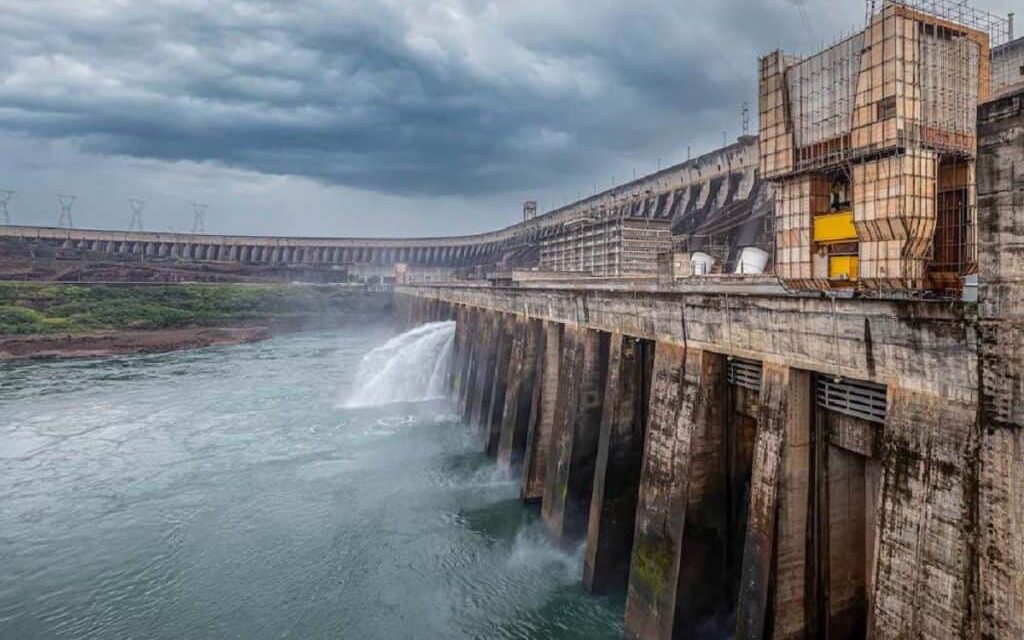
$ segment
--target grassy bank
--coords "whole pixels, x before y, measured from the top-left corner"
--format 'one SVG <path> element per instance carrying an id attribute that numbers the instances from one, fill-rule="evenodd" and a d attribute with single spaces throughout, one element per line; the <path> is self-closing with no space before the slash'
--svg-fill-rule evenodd
<path id="1" fill-rule="evenodd" d="M 212 285 L 192 284 L 149 286 L 100 286 L 0 283 L 0 335 L 25 335 L 61 333 L 82 333 L 106 330 L 147 330 L 244 324 L 272 324 L 307 318 L 351 315 L 365 306 L 366 297 L 361 291 L 342 288 L 286 285 Z"/>

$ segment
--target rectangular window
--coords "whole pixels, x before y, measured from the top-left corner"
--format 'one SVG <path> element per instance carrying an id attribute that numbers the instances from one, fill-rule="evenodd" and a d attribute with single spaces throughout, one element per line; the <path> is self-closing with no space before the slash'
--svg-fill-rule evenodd
<path id="1" fill-rule="evenodd" d="M 882 100 L 877 103 L 877 120 L 882 121 L 896 116 L 896 96 L 891 96 Z"/>

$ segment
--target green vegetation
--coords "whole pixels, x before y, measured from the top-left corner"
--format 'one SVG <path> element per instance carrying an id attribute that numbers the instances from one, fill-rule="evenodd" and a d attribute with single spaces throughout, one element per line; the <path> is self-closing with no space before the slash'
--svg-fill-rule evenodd
<path id="1" fill-rule="evenodd" d="M 647 592 L 656 597 L 663 596 L 668 585 L 672 571 L 673 551 L 673 542 L 666 536 L 657 536 L 639 540 L 635 545 L 633 552 L 632 571 L 636 572 L 637 578 L 636 584 L 638 588 L 645 588 Z"/>
<path id="2" fill-rule="evenodd" d="M 231 324 L 255 324 L 314 316 L 344 314 L 353 306 L 354 290 L 338 287 L 280 285 L 196 284 L 145 286 L 100 286 L 0 283 L 0 335 L 22 335 L 61 332 L 77 333 L 101 330 L 161 329 L 200 326 L 223 326 Z"/>

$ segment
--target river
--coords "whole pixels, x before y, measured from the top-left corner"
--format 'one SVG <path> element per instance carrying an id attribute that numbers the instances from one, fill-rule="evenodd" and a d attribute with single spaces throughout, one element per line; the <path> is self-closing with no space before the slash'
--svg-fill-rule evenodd
<path id="1" fill-rule="evenodd" d="M 534 511 L 517 501 L 517 483 L 501 476 L 442 399 L 438 381 L 451 340 L 450 323 L 394 339 L 394 331 L 385 324 L 277 337 L 262 343 L 149 356 L 0 364 L 0 639 L 62 639 L 343 638 L 348 639 L 457 638 L 621 639 L 622 598 L 592 598 L 580 587 L 581 550 L 561 551 L 548 544 Z"/>

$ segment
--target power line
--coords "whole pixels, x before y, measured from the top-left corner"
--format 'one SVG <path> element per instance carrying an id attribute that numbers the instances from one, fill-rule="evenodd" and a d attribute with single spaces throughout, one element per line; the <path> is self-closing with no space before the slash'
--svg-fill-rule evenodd
<path id="1" fill-rule="evenodd" d="M 803 0 L 792 0 L 797 6 L 802 21 L 807 31 L 812 43 L 816 40 L 811 22 L 808 16 Z"/>

